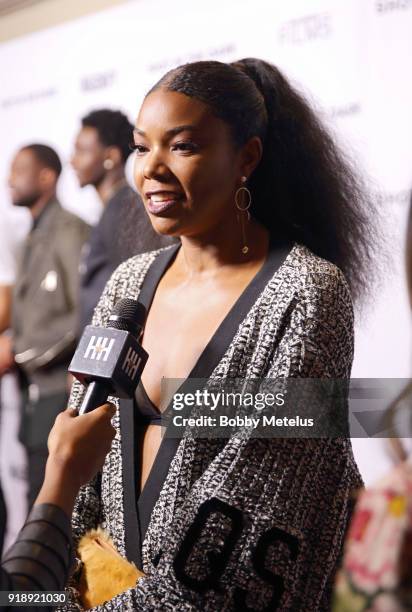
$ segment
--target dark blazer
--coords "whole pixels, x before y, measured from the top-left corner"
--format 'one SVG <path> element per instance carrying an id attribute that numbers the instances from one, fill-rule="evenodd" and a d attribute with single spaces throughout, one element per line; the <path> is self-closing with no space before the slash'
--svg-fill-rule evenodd
<path id="1" fill-rule="evenodd" d="M 57 200 L 52 200 L 46 207 L 25 241 L 18 264 L 12 307 L 12 327 L 16 362 L 27 377 L 29 383 L 37 386 L 41 395 L 50 396 L 66 389 L 67 368 L 70 357 L 68 353 L 75 340 L 79 286 L 79 275 L 78 271 L 80 251 L 89 234 L 90 227 L 79 218 L 61 207 Z"/>
<path id="2" fill-rule="evenodd" d="M 93 315 L 94 309 L 112 272 L 125 260 L 135 255 L 157 249 L 172 244 L 176 240 L 158 235 L 153 229 L 149 218 L 139 197 L 128 184 L 124 183 L 109 200 L 97 225 L 92 228 L 89 241 L 84 245 L 81 259 L 80 272 L 81 276 L 80 299 L 80 312 L 78 334 L 81 335 L 84 327 L 90 323 Z"/>

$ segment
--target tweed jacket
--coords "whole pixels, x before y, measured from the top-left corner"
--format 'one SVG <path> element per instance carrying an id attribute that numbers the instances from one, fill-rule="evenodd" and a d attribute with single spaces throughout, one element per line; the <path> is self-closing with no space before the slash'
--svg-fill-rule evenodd
<path id="1" fill-rule="evenodd" d="M 142 569 L 146 575 L 134 587 L 93 609 L 100 612 L 112 610 L 188 611 L 259 610 L 305 611 L 328 610 L 334 573 L 338 564 L 351 507 L 352 491 L 362 485 L 349 439 L 260 439 L 237 435 L 225 440 L 208 440 L 188 435 L 178 442 L 147 525 L 142 544 Z M 334 265 L 316 256 L 302 245 L 293 244 L 279 265 L 267 265 L 260 278 L 263 285 L 248 305 L 242 296 L 244 309 L 231 337 L 213 367 L 210 378 L 349 377 L 353 358 L 353 311 L 349 289 L 342 272 Z M 128 460 L 122 452 L 122 445 L 128 432 L 122 425 L 122 409 L 113 418 L 117 433 L 100 476 L 82 489 L 77 500 L 72 523 L 75 542 L 86 530 L 100 525 L 108 531 L 121 554 L 131 559 L 133 535 L 125 529 L 131 502 Z M 151 265 L 166 249 L 133 257 L 118 267 L 107 285 L 95 312 L 94 325 L 105 325 L 114 304 L 122 297 L 138 298 Z M 68 585 L 69 603 L 58 610 L 71 611 L 82 609 L 77 597 L 76 580 Z M 72 405 L 79 406 L 85 389 L 75 382 L 71 397 Z M 224 321 L 214 337 L 216 342 L 225 331 Z M 162 469 L 156 458 L 152 471 Z M 118 398 L 111 399 L 119 406 Z"/>

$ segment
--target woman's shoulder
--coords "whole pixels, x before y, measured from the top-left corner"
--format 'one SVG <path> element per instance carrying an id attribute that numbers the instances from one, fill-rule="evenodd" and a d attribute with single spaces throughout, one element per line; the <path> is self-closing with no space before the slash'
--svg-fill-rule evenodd
<path id="1" fill-rule="evenodd" d="M 282 275 L 289 280 L 298 295 L 321 295 L 328 292 L 335 293 L 340 293 L 351 302 L 351 291 L 347 280 L 343 272 L 338 266 L 326 259 L 314 253 L 306 246 L 296 242 L 291 249 L 282 267 Z"/>
<path id="2" fill-rule="evenodd" d="M 294 243 L 285 261 L 290 273 L 293 269 L 293 274 L 303 282 L 309 284 L 320 277 L 336 279 L 340 282 L 347 284 L 345 276 L 340 268 L 335 264 L 311 251 L 307 246 L 300 243 Z"/>
<path id="3" fill-rule="evenodd" d="M 353 306 L 351 290 L 344 274 L 338 266 L 314 253 L 306 246 L 296 242 L 291 248 L 282 265 L 273 275 L 268 288 L 271 292 L 270 301 L 274 307 L 282 300 L 285 304 L 285 310 L 289 311 L 292 306 L 301 310 L 303 315 L 314 319 L 335 318 L 343 318 L 349 325 L 353 320 Z"/>

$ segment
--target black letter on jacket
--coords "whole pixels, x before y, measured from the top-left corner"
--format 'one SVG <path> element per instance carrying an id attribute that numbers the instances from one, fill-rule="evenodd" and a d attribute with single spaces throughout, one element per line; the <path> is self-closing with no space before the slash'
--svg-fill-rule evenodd
<path id="1" fill-rule="evenodd" d="M 284 592 L 285 586 L 283 577 L 269 571 L 265 566 L 265 561 L 268 549 L 276 542 L 280 542 L 286 545 L 290 552 L 290 557 L 294 562 L 297 558 L 299 543 L 297 538 L 286 532 L 274 527 L 261 535 L 251 557 L 252 564 L 258 575 L 267 583 L 273 585 L 273 596 L 265 608 L 259 608 L 260 612 L 267 612 L 277 610 Z M 247 593 L 246 589 L 236 588 L 234 592 L 234 599 L 236 610 L 242 611 L 257 610 L 256 608 L 250 608 L 245 604 Z"/>
<path id="2" fill-rule="evenodd" d="M 212 588 L 218 591 L 222 590 L 219 584 L 219 580 L 223 573 L 228 561 L 242 530 L 243 522 L 241 511 L 227 504 L 216 498 L 212 498 L 205 502 L 199 507 L 198 512 L 193 522 L 190 526 L 175 557 L 173 565 L 176 576 L 181 582 L 190 588 L 198 592 L 203 592 Z M 232 527 L 226 538 L 220 551 L 205 551 L 204 555 L 208 563 L 208 573 L 203 579 L 199 580 L 188 575 L 185 570 L 185 566 L 196 543 L 200 538 L 208 519 L 211 515 L 217 513 L 222 514 L 230 519 L 232 523 Z"/>

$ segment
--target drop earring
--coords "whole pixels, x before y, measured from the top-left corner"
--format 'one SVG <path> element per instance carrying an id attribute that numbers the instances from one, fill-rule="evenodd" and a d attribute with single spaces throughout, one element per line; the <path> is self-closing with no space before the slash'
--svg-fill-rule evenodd
<path id="1" fill-rule="evenodd" d="M 242 247 L 241 251 L 245 256 L 249 251 L 249 247 L 247 244 L 246 229 L 246 225 L 250 220 L 250 215 L 249 210 L 251 205 L 252 199 L 250 190 L 245 185 L 247 177 L 242 175 L 241 180 L 243 185 L 236 190 L 235 197 L 235 204 L 237 211 L 237 217 L 241 227 L 242 241 Z"/>

